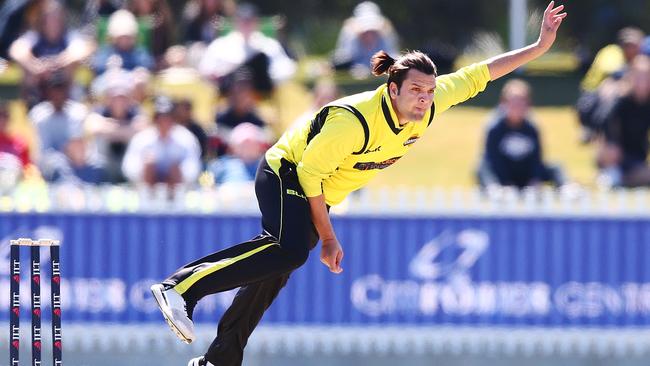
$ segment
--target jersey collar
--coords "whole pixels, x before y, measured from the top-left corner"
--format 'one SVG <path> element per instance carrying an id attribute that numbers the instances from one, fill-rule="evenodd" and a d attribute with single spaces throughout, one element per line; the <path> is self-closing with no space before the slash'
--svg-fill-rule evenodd
<path id="1" fill-rule="evenodd" d="M 381 106 L 384 117 L 388 125 L 391 129 L 396 135 L 400 133 L 403 127 L 399 125 L 399 121 L 394 110 L 388 94 L 388 89 L 389 88 L 385 87 L 382 93 L 381 98 Z"/>

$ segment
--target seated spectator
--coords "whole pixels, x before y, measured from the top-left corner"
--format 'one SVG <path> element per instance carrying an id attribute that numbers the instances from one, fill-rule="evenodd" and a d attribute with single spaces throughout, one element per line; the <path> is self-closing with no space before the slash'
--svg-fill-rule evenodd
<path id="1" fill-rule="evenodd" d="M 228 143 L 228 154 L 222 156 L 210 163 L 208 169 L 213 175 L 217 185 L 237 183 L 253 182 L 260 160 L 270 145 L 265 132 L 263 129 L 251 123 L 245 122 L 234 128 L 230 136 Z"/>
<path id="2" fill-rule="evenodd" d="M 138 67 L 131 71 L 120 68 L 119 62 L 113 65 L 114 58 L 109 63 L 107 70 L 102 74 L 94 78 L 90 87 L 90 99 L 96 101 L 103 96 L 112 79 L 116 78 L 121 79 L 123 74 L 128 74 L 132 90 L 132 96 L 135 102 L 139 104 L 145 103 L 150 98 L 151 80 L 151 72 L 143 67 Z"/>
<path id="3" fill-rule="evenodd" d="M 17 39 L 29 28 L 31 24 L 35 24 L 34 15 L 40 12 L 40 10 L 46 2 L 46 0 L 4 0 L 0 6 L 0 59 L 9 59 L 8 51 L 12 43 Z"/>
<path id="4" fill-rule="evenodd" d="M 188 99 L 181 99 L 175 102 L 174 116 L 177 123 L 190 131 L 196 138 L 201 150 L 201 160 L 205 162 L 207 145 L 207 136 L 204 130 L 193 118 L 193 109 L 192 102 Z"/>
<path id="5" fill-rule="evenodd" d="M 495 118 L 490 125 L 487 135 L 483 160 L 479 169 L 478 176 L 479 182 L 482 187 L 490 188 L 494 186 L 513 186 L 519 188 L 538 185 L 544 182 L 550 182 L 558 186 L 564 184 L 564 180 L 558 168 L 547 166 L 542 160 L 542 149 L 537 128 L 528 118 L 529 110 L 531 101 L 529 85 L 524 81 L 515 79 L 507 82 L 502 90 L 500 107 L 496 114 Z"/>
<path id="6" fill-rule="evenodd" d="M 13 42 L 9 51 L 10 56 L 26 71 L 23 80 L 24 97 L 27 101 L 28 105 L 32 106 L 42 100 L 42 96 L 38 94 L 38 86 L 41 79 L 46 78 L 54 72 L 64 72 L 70 77 L 78 64 L 90 55 L 94 48 L 93 42 L 77 33 L 67 30 L 64 9 L 58 1 L 48 1 L 44 7 L 35 30 L 29 31 Z"/>
<path id="7" fill-rule="evenodd" d="M 602 133 L 606 117 L 612 107 L 618 87 L 617 82 L 625 73 L 630 62 L 639 54 L 644 37 L 644 33 L 640 29 L 632 27 L 627 27 L 618 32 L 618 43 L 606 46 L 598 52 L 592 64 L 581 83 L 581 94 L 577 103 L 578 116 L 583 129 L 582 142 L 592 141 L 598 134 Z"/>
<path id="8" fill-rule="evenodd" d="M 358 76 L 363 77 L 370 76 L 370 61 L 373 55 L 380 50 L 384 50 L 389 54 L 393 55 L 398 53 L 399 49 L 397 42 L 397 36 L 391 22 L 382 14 L 378 5 L 371 1 L 364 1 L 357 5 L 353 12 L 353 16 L 345 20 L 340 32 L 333 58 L 333 63 L 336 69 L 352 70 Z"/>
<path id="9" fill-rule="evenodd" d="M 122 162 L 126 149 L 127 144 L 134 135 L 148 126 L 148 120 L 143 114 L 133 96 L 133 87 L 131 73 L 123 71 L 122 73 L 113 73 L 106 86 L 104 91 L 101 105 L 92 113 L 88 117 L 85 122 L 86 130 L 92 137 L 91 152 L 94 156 L 92 160 L 106 172 L 105 180 L 111 183 L 121 183 L 126 181 L 121 171 Z"/>
<path id="10" fill-rule="evenodd" d="M 182 29 L 182 39 L 185 44 L 200 43 L 207 45 L 215 39 L 218 34 L 217 24 L 220 17 L 229 17 L 234 14 L 235 6 L 233 0 L 192 0 L 187 3 L 183 12 Z"/>
<path id="11" fill-rule="evenodd" d="M 87 164 L 85 143 L 83 137 L 83 122 L 87 116 L 87 108 L 82 104 L 69 99 L 69 81 L 61 74 L 54 74 L 42 83 L 46 100 L 38 104 L 31 109 L 28 116 L 34 126 L 37 133 L 39 150 L 37 163 L 46 181 L 71 180 L 77 180 L 77 177 L 87 182 L 95 183 L 102 181 L 102 172 Z"/>
<path id="12" fill-rule="evenodd" d="M 633 187 L 650 185 L 650 168 L 647 163 L 648 147 L 648 134 L 650 130 L 650 60 L 648 56 L 643 55 L 635 58 L 625 79 L 626 83 L 626 89 L 623 96 L 616 101 L 607 120 L 605 136 L 606 140 L 599 153 L 598 160 L 601 171 L 598 181 L 602 186 L 620 186 Z"/>
<path id="13" fill-rule="evenodd" d="M 284 81 L 292 77 L 296 69 L 296 64 L 286 53 L 278 41 L 265 35 L 259 31 L 259 21 L 256 8 L 252 5 L 244 3 L 239 5 L 235 15 L 234 28 L 231 32 L 224 36 L 216 39 L 210 44 L 202 58 L 199 67 L 201 74 L 210 79 L 218 82 L 220 89 L 227 94 L 230 84 L 229 77 L 233 76 L 236 70 L 243 66 L 249 69 L 253 76 L 253 85 L 258 92 L 267 93 L 271 91 L 276 83 Z"/>
<path id="14" fill-rule="evenodd" d="M 167 185 L 170 199 L 172 198 L 175 186 L 183 183 L 190 184 L 196 181 L 201 169 L 200 158 L 200 147 L 195 137 L 185 128 L 177 124 L 174 119 L 174 106 L 171 99 L 162 96 L 155 99 L 154 106 L 154 113 L 153 126 L 138 133 L 129 142 L 122 166 L 123 173 L 132 183 L 150 186 L 160 183 Z"/>
<path id="15" fill-rule="evenodd" d="M 245 122 L 251 123 L 262 128 L 266 127 L 266 123 L 259 117 L 256 111 L 257 102 L 250 73 L 243 69 L 237 72 L 233 78 L 233 84 L 227 96 L 227 103 L 226 110 L 218 112 L 216 118 L 216 136 L 220 141 L 218 151 L 218 155 L 225 153 L 225 142 L 229 141 L 229 136 L 232 130 L 238 125 Z"/>
<path id="16" fill-rule="evenodd" d="M 13 188 L 22 177 L 29 175 L 29 171 L 33 171 L 33 167 L 30 160 L 30 154 L 28 145 L 24 140 L 17 136 L 10 134 L 8 129 L 10 118 L 8 104 L 0 99 L 0 191 Z"/>
<path id="17" fill-rule="evenodd" d="M 154 61 L 148 50 L 136 44 L 136 38 L 138 31 L 138 25 L 135 16 L 127 10 L 118 10 L 110 16 L 108 23 L 108 35 L 110 43 L 100 47 L 92 59 L 91 66 L 94 72 L 98 75 L 102 74 L 107 70 L 109 65 L 118 63 L 117 67 L 130 70 L 141 67 L 151 70 L 154 66 Z"/>
<path id="18" fill-rule="evenodd" d="M 137 18 L 139 33 L 141 40 L 138 44 L 145 47 L 152 55 L 159 66 L 165 52 L 172 44 L 173 31 L 172 16 L 169 6 L 166 0 L 128 0 L 128 10 Z"/>

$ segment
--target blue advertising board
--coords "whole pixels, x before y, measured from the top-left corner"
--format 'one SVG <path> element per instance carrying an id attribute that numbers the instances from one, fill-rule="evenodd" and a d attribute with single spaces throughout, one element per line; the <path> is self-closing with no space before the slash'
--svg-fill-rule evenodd
<path id="1" fill-rule="evenodd" d="M 295 272 L 262 321 L 273 324 L 365 325 L 372 324 L 569 327 L 623 327 L 644 326 L 650 323 L 650 219 L 621 218 L 442 217 L 420 218 L 390 217 L 338 217 L 333 218 L 337 234 L 345 250 L 342 275 L 333 275 L 319 262 L 317 249 L 313 251 L 307 264 Z M 9 304 L 9 240 L 24 237 L 61 239 L 61 252 L 63 315 L 64 322 L 106 322 L 132 324 L 163 321 L 148 291 L 150 285 L 163 279 L 175 269 L 196 258 L 255 236 L 259 231 L 259 218 L 251 216 L 221 216 L 110 214 L 0 214 L 0 292 L 8 295 L 0 297 L 0 320 L 7 320 Z M 234 296 L 233 291 L 204 299 L 194 313 L 197 322 L 215 322 Z M 28 277 L 24 271 L 23 304 L 28 307 Z M 49 275 L 46 251 L 42 255 L 44 277 Z M 43 305 L 49 304 L 45 287 Z"/>

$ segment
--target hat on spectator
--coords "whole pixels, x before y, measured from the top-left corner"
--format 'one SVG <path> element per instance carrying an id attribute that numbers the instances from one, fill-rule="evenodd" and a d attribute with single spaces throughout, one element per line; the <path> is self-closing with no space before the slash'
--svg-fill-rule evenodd
<path id="1" fill-rule="evenodd" d="M 260 127 L 249 122 L 244 122 L 237 125 L 232 131 L 230 135 L 229 142 L 230 145 L 238 145 L 247 141 L 254 142 L 261 144 L 261 145 L 268 144 L 268 139 L 266 134 L 264 130 Z"/>
<path id="2" fill-rule="evenodd" d="M 166 96 L 161 95 L 156 97 L 154 101 L 154 114 L 156 117 L 162 115 L 168 115 L 173 113 L 174 109 L 174 104 L 172 99 Z"/>
<path id="3" fill-rule="evenodd" d="M 368 14 L 370 15 L 365 15 L 361 17 L 356 18 L 357 30 L 360 33 L 371 31 L 376 31 L 378 32 L 382 30 L 384 26 L 384 18 L 380 15 L 372 15 Z"/>
<path id="4" fill-rule="evenodd" d="M 115 12 L 111 15 L 108 21 L 107 31 L 108 37 L 133 36 L 137 35 L 138 30 L 138 26 L 137 21 L 134 15 L 130 12 L 126 10 L 122 9 Z"/>
<path id="5" fill-rule="evenodd" d="M 107 78 L 104 92 L 105 96 L 109 97 L 120 96 L 131 96 L 133 89 L 133 82 L 131 79 L 131 74 L 123 70 L 119 69 L 112 73 L 111 77 Z"/>
<path id="6" fill-rule="evenodd" d="M 385 19 L 379 7 L 376 3 L 369 1 L 364 1 L 356 6 L 353 12 L 353 17 L 356 27 L 357 32 L 361 33 L 369 31 L 381 31 L 385 25 Z"/>
<path id="7" fill-rule="evenodd" d="M 381 11 L 378 5 L 371 1 L 363 1 L 356 6 L 353 11 L 353 16 L 356 17 L 373 14 L 374 15 L 381 15 Z"/>

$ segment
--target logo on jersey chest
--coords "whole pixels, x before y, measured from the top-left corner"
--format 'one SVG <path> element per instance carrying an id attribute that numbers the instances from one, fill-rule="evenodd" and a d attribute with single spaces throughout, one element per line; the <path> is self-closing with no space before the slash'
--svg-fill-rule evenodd
<path id="1" fill-rule="evenodd" d="M 402 157 L 394 157 L 387 160 L 380 162 L 357 162 L 354 166 L 355 169 L 360 170 L 365 170 L 384 169 L 395 163 L 395 162 L 401 158 Z"/>
<path id="2" fill-rule="evenodd" d="M 404 146 L 408 146 L 414 143 L 418 140 L 420 136 L 418 135 L 413 135 L 403 143 Z"/>
<path id="3" fill-rule="evenodd" d="M 380 152 L 381 151 L 381 147 L 383 147 L 380 145 L 373 149 L 370 149 L 370 148 L 364 151 L 363 154 L 367 154 L 376 152 Z"/>

